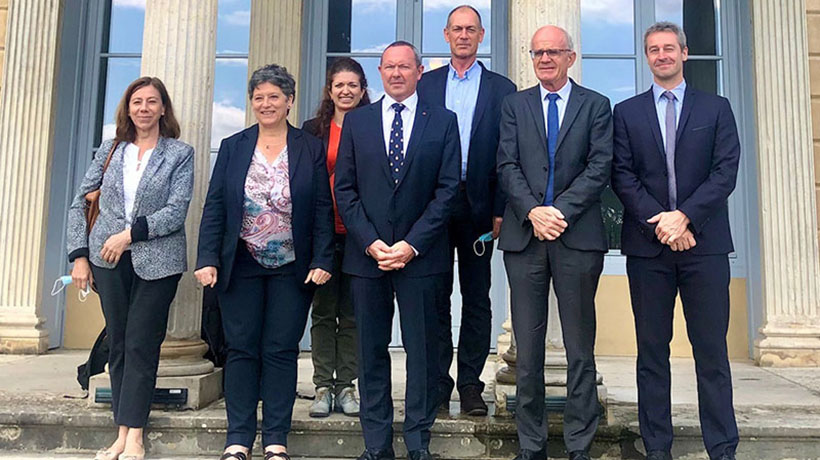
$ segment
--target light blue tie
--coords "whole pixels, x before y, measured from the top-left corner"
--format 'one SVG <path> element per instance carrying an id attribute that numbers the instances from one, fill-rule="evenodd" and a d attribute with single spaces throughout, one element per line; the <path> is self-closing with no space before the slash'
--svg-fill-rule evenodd
<path id="1" fill-rule="evenodd" d="M 549 101 L 547 115 L 548 150 L 549 162 L 549 166 L 547 187 L 543 204 L 546 206 L 552 206 L 554 201 L 554 194 L 555 156 L 559 130 L 559 121 L 557 103 L 559 96 L 557 93 L 549 93 L 546 97 Z"/>
<path id="2" fill-rule="evenodd" d="M 676 210 L 677 198 L 676 176 L 675 165 L 676 131 L 676 122 L 675 95 L 670 91 L 666 91 L 661 95 L 667 99 L 665 121 L 665 126 L 666 142 L 665 149 L 666 165 L 668 176 L 668 190 L 669 206 L 670 210 Z"/>

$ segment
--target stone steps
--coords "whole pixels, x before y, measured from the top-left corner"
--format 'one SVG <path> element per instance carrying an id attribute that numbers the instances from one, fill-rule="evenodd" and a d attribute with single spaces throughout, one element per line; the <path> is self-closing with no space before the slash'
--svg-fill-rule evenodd
<path id="1" fill-rule="evenodd" d="M 0 454 L 0 458 L 49 458 L 40 456 L 44 452 L 57 458 L 73 458 L 92 453 L 113 439 L 113 423 L 109 410 L 88 407 L 85 401 L 39 399 L 9 400 L 0 409 L 0 452 L 21 452 L 17 454 Z M 748 410 L 739 408 L 738 415 L 742 438 L 738 458 L 761 459 L 820 459 L 820 414 L 810 409 L 759 406 Z M 146 445 L 153 458 L 217 458 L 223 447 L 226 427 L 224 406 L 221 402 L 199 411 L 152 411 Z M 518 450 L 514 419 L 497 417 L 470 417 L 455 415 L 457 404 L 453 404 L 451 415 L 440 415 L 434 428 L 431 450 L 441 459 L 511 459 Z M 354 458 L 362 452 L 363 444 L 358 419 L 336 414 L 324 419 L 312 419 L 306 416 L 310 401 L 297 400 L 288 450 L 296 458 Z M 600 425 L 591 454 L 597 459 L 642 459 L 642 446 L 639 439 L 634 404 L 609 404 L 606 424 Z M 675 459 L 707 459 L 701 442 L 696 407 L 676 406 L 676 427 Z M 549 458 L 566 458 L 561 436 L 561 416 L 550 415 Z M 398 455 L 406 455 L 401 437 L 397 435 L 395 445 Z M 402 407 L 396 406 L 396 419 L 403 419 Z M 401 424 L 397 423 L 393 429 L 401 434 Z"/>

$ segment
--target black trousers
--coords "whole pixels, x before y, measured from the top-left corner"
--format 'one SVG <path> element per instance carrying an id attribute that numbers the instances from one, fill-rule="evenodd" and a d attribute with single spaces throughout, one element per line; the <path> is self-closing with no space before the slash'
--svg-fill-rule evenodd
<path id="1" fill-rule="evenodd" d="M 574 250 L 567 247 L 560 241 L 541 241 L 533 237 L 522 253 L 505 252 L 504 259 L 510 285 L 512 324 L 517 346 L 516 377 L 517 405 L 515 417 L 521 449 L 546 452 L 547 432 L 544 369 L 549 287 L 552 280 L 556 295 L 568 364 L 567 375 L 567 399 L 564 414 L 564 439 L 568 452 L 588 449 L 593 439 L 599 420 L 594 347 L 596 331 L 595 296 L 603 264 L 604 254 L 600 252 Z"/>
<path id="2" fill-rule="evenodd" d="M 403 344 L 406 352 L 406 386 L 404 432 L 405 443 L 408 450 L 428 449 L 430 438 L 430 430 L 435 420 L 436 412 L 438 369 L 437 315 L 435 303 L 441 276 L 408 277 L 397 271 L 392 271 L 379 278 L 372 279 L 352 276 L 351 287 L 358 331 L 359 363 L 360 416 L 366 447 L 370 449 L 384 449 L 392 447 L 393 435 L 393 403 L 391 395 L 391 361 L 388 349 L 391 338 L 394 298 L 398 303 Z"/>
<path id="3" fill-rule="evenodd" d="M 241 240 L 229 287 L 219 295 L 227 352 L 224 383 L 224 392 L 228 422 L 226 446 L 237 444 L 250 448 L 256 436 L 258 401 L 262 399 L 262 446 L 273 444 L 286 445 L 296 393 L 299 342 L 304 332 L 313 290 L 305 287 L 304 282 L 294 274 L 290 265 L 271 270 L 261 267 L 246 250 Z"/>
<path id="4" fill-rule="evenodd" d="M 680 293 L 687 330 L 695 361 L 700 421 L 704 443 L 711 458 L 717 458 L 726 451 L 734 452 L 738 443 L 738 433 L 734 414 L 732 384 L 726 342 L 729 320 L 729 292 L 730 272 L 728 255 L 695 255 L 690 252 L 675 252 L 665 247 L 659 256 L 653 258 L 627 257 L 627 269 L 638 344 L 637 375 L 640 432 L 647 450 L 671 450 L 673 438 L 671 414 L 669 347 L 673 334 L 673 317 L 676 294 Z"/>
<path id="5" fill-rule="evenodd" d="M 475 386 L 483 391 L 484 383 L 479 379 L 488 356 L 491 342 L 491 306 L 489 294 L 491 283 L 491 259 L 493 251 L 493 242 L 485 243 L 485 250 L 483 256 L 477 256 L 472 245 L 481 234 L 475 226 L 470 215 L 470 208 L 465 190 L 461 188 L 450 218 L 449 227 L 451 270 L 446 273 L 442 286 L 441 296 L 437 304 L 439 323 L 439 390 L 442 398 L 449 398 L 455 383 L 450 375 L 450 368 L 453 356 L 451 297 L 453 289 L 454 275 L 452 268 L 456 251 L 458 255 L 458 273 L 462 300 L 461 323 L 459 331 L 457 365 L 457 386 L 460 391 L 469 386 Z"/>
<path id="6" fill-rule="evenodd" d="M 91 265 L 92 271 L 99 295 L 106 324 L 106 331 L 109 342 L 109 371 L 111 382 L 113 415 L 115 423 L 119 426 L 142 428 L 146 426 L 155 386 L 161 344 L 165 338 L 170 305 L 175 295 L 181 274 L 155 280 L 143 280 L 134 273 L 130 251 L 125 251 L 115 268 L 109 269 Z"/>

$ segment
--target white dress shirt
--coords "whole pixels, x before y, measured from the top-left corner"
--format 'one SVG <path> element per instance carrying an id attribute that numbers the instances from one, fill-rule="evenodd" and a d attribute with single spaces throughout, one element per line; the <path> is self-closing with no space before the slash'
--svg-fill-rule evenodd
<path id="1" fill-rule="evenodd" d="M 125 148 L 123 159 L 123 192 L 125 211 L 126 226 L 130 227 L 132 223 L 132 216 L 137 190 L 144 171 L 149 161 L 154 149 L 149 149 L 145 151 L 141 160 L 138 160 L 139 151 L 139 147 L 132 143 L 128 143 Z"/>
<path id="2" fill-rule="evenodd" d="M 557 91 L 558 96 L 559 96 L 556 102 L 558 112 L 559 130 L 562 124 L 568 101 L 571 93 L 572 85 L 568 78 L 564 86 Z M 540 84 L 539 85 L 540 92 L 542 103 L 542 109 L 545 127 L 545 131 L 548 140 L 549 135 L 548 131 L 549 127 L 548 120 L 548 111 L 549 101 L 546 96 L 551 93 Z"/>
<path id="3" fill-rule="evenodd" d="M 418 96 L 415 91 L 413 94 L 401 102 L 406 107 L 401 111 L 402 126 L 403 130 L 402 137 L 403 141 L 402 146 L 402 156 L 404 156 L 408 145 L 413 126 L 418 100 Z M 393 121 L 396 113 L 392 106 L 396 101 L 386 93 L 382 100 L 382 119 L 384 142 L 385 147 L 388 157 L 390 152 L 389 141 Z"/>

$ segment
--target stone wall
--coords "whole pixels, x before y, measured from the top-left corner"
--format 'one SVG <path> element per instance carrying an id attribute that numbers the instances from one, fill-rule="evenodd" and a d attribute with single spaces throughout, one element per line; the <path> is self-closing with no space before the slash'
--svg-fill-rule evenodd
<path id="1" fill-rule="evenodd" d="M 818 210 L 818 232 L 820 235 L 820 0 L 806 0 L 807 16 L 807 23 L 809 50 L 809 63 L 810 67 L 812 123 L 814 154 L 815 182 L 815 191 Z"/>
<path id="2" fill-rule="evenodd" d="M 8 6 L 9 0 L 0 0 L 0 90 L 2 87 L 2 78 L 4 65 L 5 51 L 6 32 L 7 26 L 8 10 Z"/>

